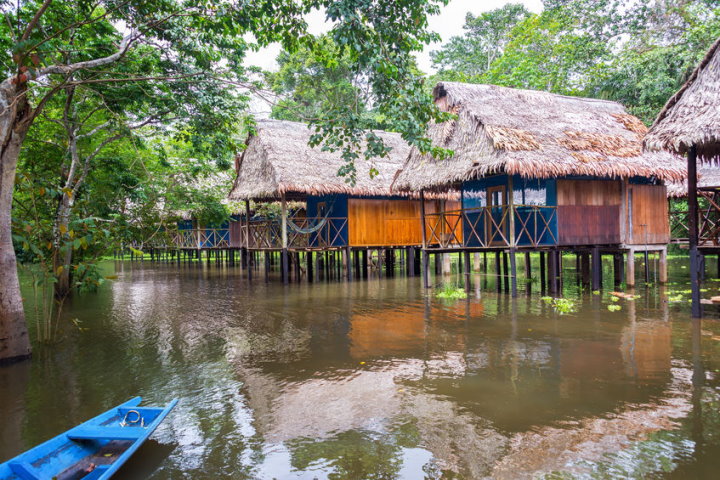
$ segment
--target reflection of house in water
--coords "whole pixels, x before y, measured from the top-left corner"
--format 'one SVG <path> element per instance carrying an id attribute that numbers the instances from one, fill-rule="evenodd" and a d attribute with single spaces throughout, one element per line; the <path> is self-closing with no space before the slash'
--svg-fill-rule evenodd
<path id="1" fill-rule="evenodd" d="M 277 335 L 237 330 L 231 340 L 242 347 L 227 349 L 248 400 L 258 434 L 271 443 L 283 443 L 292 451 L 293 440 L 334 442 L 340 432 L 355 431 L 390 435 L 399 426 L 412 429 L 418 446 L 430 451 L 438 465 L 474 478 L 487 474 L 508 448 L 508 432 L 525 432 L 562 421 L 600 418 L 625 409 L 625 405 L 641 405 L 666 394 L 669 379 L 658 375 L 670 359 L 668 324 L 661 322 L 598 323 L 597 331 L 578 335 L 574 327 L 560 328 L 552 334 L 529 332 L 525 322 L 533 322 L 529 312 L 504 321 L 483 322 L 481 336 L 470 333 L 482 316 L 463 317 L 457 313 L 467 307 L 461 301 L 456 308 L 432 305 L 390 309 L 374 313 L 365 306 L 350 314 L 346 355 L 312 359 L 322 353 L 312 350 L 314 329 L 289 326 Z"/>
<path id="2" fill-rule="evenodd" d="M 645 380 L 668 376 L 670 371 L 672 354 L 671 323 L 653 320 L 642 320 L 632 323 L 623 329 L 622 342 L 622 354 L 625 367 L 628 375 Z"/>
<path id="3" fill-rule="evenodd" d="M 350 320 L 351 328 L 349 333 L 350 355 L 358 359 L 412 354 L 423 350 L 429 342 L 436 343 L 441 340 L 451 349 L 463 348 L 465 333 L 453 333 L 446 327 L 453 322 L 464 321 L 468 315 L 478 319 L 483 313 L 483 304 L 477 301 L 455 303 L 447 307 L 429 306 L 429 313 L 419 308 L 390 309 L 377 311 L 364 311 L 353 313 Z M 426 322 L 427 315 L 433 318 L 433 322 Z"/>

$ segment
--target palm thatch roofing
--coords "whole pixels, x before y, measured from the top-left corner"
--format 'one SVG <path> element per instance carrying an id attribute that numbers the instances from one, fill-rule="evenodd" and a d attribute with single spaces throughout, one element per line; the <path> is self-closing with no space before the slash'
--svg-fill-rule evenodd
<path id="1" fill-rule="evenodd" d="M 451 184 L 495 173 L 519 174 L 527 178 L 551 178 L 569 175 L 583 175 L 607 177 L 654 177 L 661 180 L 682 180 L 686 175 L 686 168 L 680 158 L 665 152 L 642 153 L 642 141 L 647 129 L 639 119 L 627 113 L 624 107 L 616 102 L 564 96 L 543 92 L 484 85 L 442 82 L 434 88 L 435 103 L 440 109 L 457 115 L 456 119 L 431 126 L 428 133 L 434 144 L 452 150 L 455 154 L 447 160 L 437 160 L 413 148 L 405 165 L 393 184 L 393 190 L 408 191 L 442 189 Z"/>
<path id="2" fill-rule="evenodd" d="M 720 166 L 712 164 L 701 164 L 697 170 L 697 185 L 699 189 L 714 187 L 720 187 Z M 687 180 L 679 182 L 671 182 L 667 183 L 667 195 L 671 198 L 679 198 L 686 197 L 688 194 Z"/>
<path id="3" fill-rule="evenodd" d="M 310 147 L 308 143 L 313 132 L 306 124 L 274 120 L 257 121 L 256 134 L 249 137 L 246 150 L 236 159 L 237 176 L 229 196 L 230 200 L 255 199 L 278 199 L 283 193 L 288 198 L 301 199 L 307 195 L 344 194 L 367 196 L 382 196 L 391 195 L 390 188 L 391 182 L 408 155 L 410 147 L 398 134 L 379 131 L 374 131 L 391 150 L 386 157 L 367 160 L 362 156 L 355 161 L 357 177 L 355 186 L 346 181 L 347 177 L 338 176 L 338 170 L 346 164 L 340 152 L 323 151 L 320 147 Z M 379 173 L 372 179 L 369 170 L 374 167 Z"/>
<path id="4" fill-rule="evenodd" d="M 720 38 L 714 44 L 683 86 L 668 101 L 658 116 L 645 139 L 645 148 L 650 151 L 665 150 L 682 154 L 686 153 L 692 145 L 696 145 L 698 157 L 706 161 L 720 157 Z"/>

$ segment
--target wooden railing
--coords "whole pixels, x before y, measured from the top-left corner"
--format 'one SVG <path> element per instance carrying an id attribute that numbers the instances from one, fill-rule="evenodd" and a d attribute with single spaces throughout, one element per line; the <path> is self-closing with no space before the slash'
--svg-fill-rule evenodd
<path id="1" fill-rule="evenodd" d="M 227 228 L 219 229 L 197 229 L 179 230 L 171 233 L 171 238 L 172 244 L 175 248 L 188 249 L 201 249 L 226 248 L 230 248 L 230 234 Z"/>
<path id="2" fill-rule="evenodd" d="M 557 207 L 529 205 L 512 205 L 514 206 L 481 207 L 427 214 L 425 218 L 426 239 L 429 247 L 449 248 L 458 247 L 485 248 L 520 246 L 536 247 L 544 245 L 557 245 Z M 511 228 L 515 230 L 511 236 Z"/>
<path id="3" fill-rule="evenodd" d="M 287 220 L 293 224 L 287 226 L 288 248 L 295 248 L 318 247 L 318 248 L 347 246 L 347 225 L 348 221 L 346 217 L 316 218 L 302 217 Z M 251 220 L 249 226 L 243 226 L 244 233 L 243 237 L 247 236 L 250 242 L 240 246 L 247 246 L 252 249 L 277 249 L 282 248 L 282 229 L 280 220 Z"/>
<path id="4" fill-rule="evenodd" d="M 712 208 L 707 208 L 698 212 L 698 246 L 716 246 L 720 245 L 720 210 Z M 674 210 L 669 213 L 670 233 L 671 243 L 687 243 L 689 235 L 689 212 L 686 210 Z"/>

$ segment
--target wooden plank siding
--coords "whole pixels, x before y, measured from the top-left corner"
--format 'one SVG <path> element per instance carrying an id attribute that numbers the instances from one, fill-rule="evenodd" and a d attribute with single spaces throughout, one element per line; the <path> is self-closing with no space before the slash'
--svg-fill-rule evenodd
<path id="1" fill-rule="evenodd" d="M 666 187 L 661 185 L 628 185 L 628 201 L 630 205 L 630 220 L 631 228 L 626 243 L 639 245 L 648 244 L 667 244 L 670 240 L 670 233 Z"/>
<path id="2" fill-rule="evenodd" d="M 558 238 L 560 245 L 578 245 L 617 244 L 621 243 L 620 228 L 621 186 L 619 181 L 573 180 L 557 180 Z"/>
<path id="3" fill-rule="evenodd" d="M 420 222 L 420 202 L 413 200 L 361 199 L 350 198 L 348 202 L 348 214 L 349 242 L 350 246 L 387 246 L 420 245 L 422 241 Z"/>

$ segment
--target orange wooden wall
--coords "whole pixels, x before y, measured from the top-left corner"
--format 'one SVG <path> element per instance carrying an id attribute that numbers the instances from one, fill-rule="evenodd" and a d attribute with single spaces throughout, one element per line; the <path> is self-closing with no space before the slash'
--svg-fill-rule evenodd
<path id="1" fill-rule="evenodd" d="M 385 246 L 418 245 L 422 244 L 422 238 L 420 224 L 420 202 L 415 200 L 363 199 L 350 198 L 348 202 L 348 215 L 349 245 L 354 246 Z"/>

